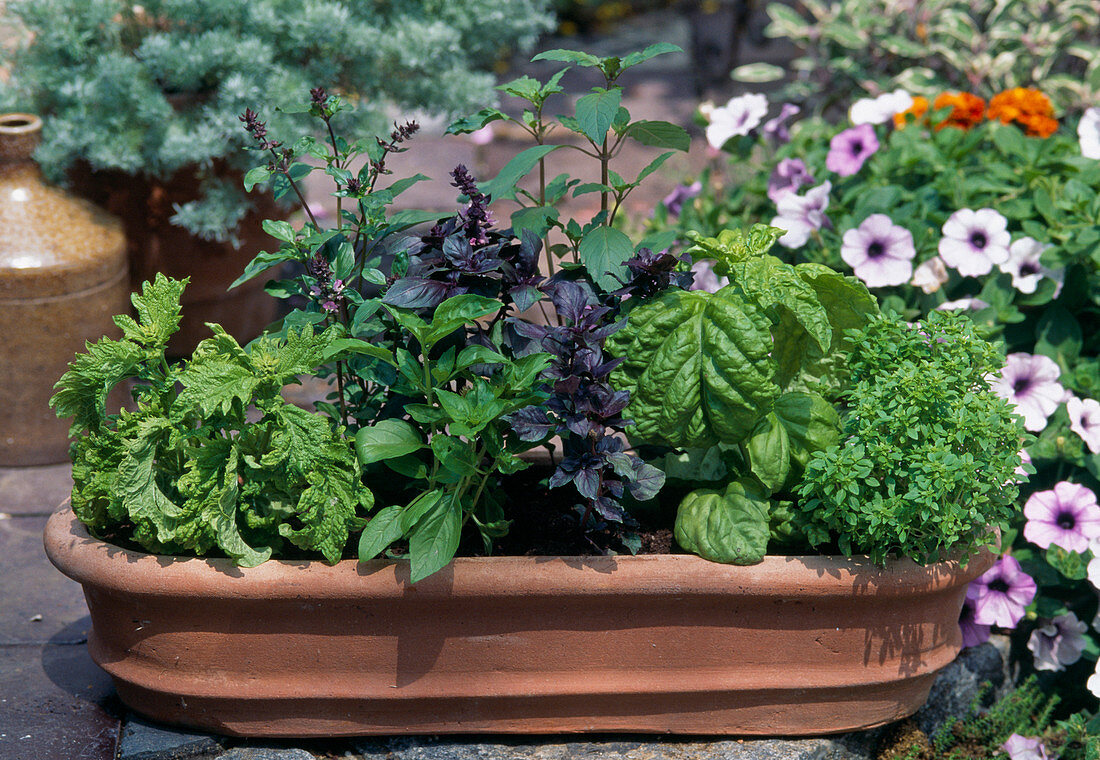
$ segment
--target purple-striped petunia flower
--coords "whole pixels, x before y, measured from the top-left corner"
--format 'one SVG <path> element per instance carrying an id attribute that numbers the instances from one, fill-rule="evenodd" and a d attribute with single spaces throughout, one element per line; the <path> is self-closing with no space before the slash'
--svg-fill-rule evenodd
<path id="1" fill-rule="evenodd" d="M 788 248 L 798 248 L 805 244 L 813 231 L 819 230 L 829 221 L 824 213 L 828 206 L 831 183 L 827 181 L 809 190 L 802 196 L 792 192 L 784 195 L 777 204 L 778 215 L 772 220 L 771 225 L 788 231 L 777 242 Z"/>
<path id="2" fill-rule="evenodd" d="M 845 177 L 853 175 L 859 171 L 867 159 L 879 149 L 880 145 L 874 130 L 870 124 L 861 124 L 845 130 L 834 136 L 830 142 L 830 149 L 826 157 L 826 167 L 840 176 Z"/>
<path id="3" fill-rule="evenodd" d="M 1094 493 L 1083 485 L 1063 481 L 1056 484 L 1053 489 L 1033 493 L 1028 499 L 1024 508 L 1024 514 L 1027 519 L 1024 529 L 1024 537 L 1041 548 L 1046 549 L 1054 544 L 1068 551 L 1083 553 L 1088 550 L 1091 539 L 1100 538 L 1100 509 Z"/>
<path id="4" fill-rule="evenodd" d="M 1060 369 L 1052 359 L 1040 354 L 1033 355 L 1021 352 L 1008 355 L 1000 375 L 992 380 L 991 385 L 997 394 L 1015 406 L 1015 411 L 1024 418 L 1024 427 L 1031 432 L 1041 432 L 1046 426 L 1047 420 L 1063 400 L 1065 393 L 1064 387 L 1059 383 Z"/>
<path id="5" fill-rule="evenodd" d="M 1028 648 L 1033 653 L 1034 667 L 1038 670 L 1060 671 L 1079 660 L 1087 643 L 1085 635 L 1088 626 L 1072 612 L 1049 619 L 1034 630 L 1028 640 Z"/>
<path id="6" fill-rule="evenodd" d="M 1013 286 L 1019 291 L 1028 294 L 1034 293 L 1041 281 L 1046 278 L 1056 282 L 1055 297 L 1060 293 L 1064 280 L 1065 269 L 1054 270 L 1044 266 L 1040 262 L 1041 253 L 1052 246 L 1026 236 L 1013 242 L 1010 246 L 1008 260 L 997 265 L 1001 272 L 1011 274 Z"/>
<path id="7" fill-rule="evenodd" d="M 868 287 L 883 287 L 901 285 L 908 281 L 913 271 L 912 260 L 916 253 L 912 235 L 908 229 L 896 224 L 886 214 L 871 214 L 857 228 L 846 231 L 842 238 L 841 258 L 852 267 L 855 275 Z"/>
<path id="8" fill-rule="evenodd" d="M 1007 230 L 1007 219 L 994 209 L 986 208 L 975 210 L 966 208 L 955 211 L 942 226 L 943 237 L 938 244 L 939 254 L 946 265 L 957 270 L 962 276 L 979 276 L 988 274 L 995 264 L 1002 264 L 1009 260 L 1010 235 Z"/>
<path id="9" fill-rule="evenodd" d="M 968 647 L 980 645 L 990 639 L 991 625 L 982 625 L 975 622 L 976 605 L 973 599 L 966 597 L 960 613 L 959 623 L 962 635 L 962 647 Z"/>
<path id="10" fill-rule="evenodd" d="M 785 158 L 780 160 L 770 175 L 767 190 L 768 197 L 774 202 L 778 204 L 779 200 L 785 195 L 792 192 L 796 192 L 804 185 L 812 184 L 814 180 L 802 159 L 796 158 Z"/>
<path id="11" fill-rule="evenodd" d="M 975 605 L 974 620 L 979 625 L 994 625 L 1005 628 L 1014 628 L 1025 615 L 1025 609 L 1034 599 L 1037 589 L 1035 581 L 1021 569 L 1018 561 L 1010 555 L 1004 555 L 997 560 L 992 568 L 968 585 L 967 597 L 973 600 Z"/>
<path id="12" fill-rule="evenodd" d="M 746 135 L 760 125 L 768 110 L 767 98 L 762 94 L 751 93 L 732 98 L 725 106 L 714 108 L 709 111 L 709 123 L 705 132 L 706 138 L 710 146 L 715 149 L 721 149 L 726 142 L 733 137 Z"/>
<path id="13" fill-rule="evenodd" d="M 1007 754 L 1010 760 L 1051 760 L 1044 746 L 1040 740 L 1032 738 L 1028 738 L 1013 732 L 1006 741 L 1001 745 L 1001 749 Z"/>
<path id="14" fill-rule="evenodd" d="M 1082 399 L 1072 396 L 1066 401 L 1071 430 L 1081 437 L 1092 454 L 1100 453 L 1100 402 L 1093 399 Z"/>
<path id="15" fill-rule="evenodd" d="M 798 106 L 790 103 L 784 103 L 781 107 L 779 114 L 766 122 L 764 124 L 761 129 L 762 133 L 767 137 L 779 143 L 786 143 L 790 141 L 790 135 L 787 122 L 801 111 Z"/>
<path id="16" fill-rule="evenodd" d="M 679 217 L 684 203 L 698 196 L 702 190 L 702 182 L 697 180 L 689 185 L 681 184 L 672 190 L 662 201 L 671 217 Z"/>

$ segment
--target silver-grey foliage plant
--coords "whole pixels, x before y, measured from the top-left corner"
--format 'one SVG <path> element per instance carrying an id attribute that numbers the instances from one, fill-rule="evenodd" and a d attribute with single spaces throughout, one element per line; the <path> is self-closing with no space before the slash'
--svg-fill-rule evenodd
<path id="1" fill-rule="evenodd" d="M 799 0 L 797 8 L 774 2 L 768 5 L 769 36 L 790 38 L 805 52 L 793 63 L 796 79 L 789 95 L 814 98 L 824 91 L 840 94 L 846 100 L 862 90 L 875 94 L 901 86 L 914 94 L 934 96 L 945 90 L 964 90 L 986 98 L 1012 87 L 1037 87 L 1050 96 L 1059 112 L 1079 111 L 1100 101 L 1100 3 L 1096 0 L 833 0 Z"/>
<path id="2" fill-rule="evenodd" d="M 360 102 L 341 127 L 352 133 L 373 133 L 380 129 L 384 104 L 449 113 L 468 111 L 491 99 L 494 79 L 485 69 L 510 49 L 528 47 L 551 23 L 544 0 L 144 0 L 12 0 L 7 8 L 27 31 L 17 49 L 0 51 L 0 65 L 11 72 L 10 80 L 0 82 L 0 107 L 48 116 L 37 158 L 50 179 L 58 180 L 78 160 L 95 169 L 112 169 L 164 179 L 182 168 L 196 166 L 205 173 L 202 200 L 179 208 L 172 221 L 207 239 L 229 239 L 248 203 L 237 181 L 219 181 L 211 170 L 214 165 L 248 168 L 243 131 L 234 128 L 237 114 L 260 101 L 274 109 L 300 103 L 316 85 L 343 92 Z M 275 113 L 271 125 L 281 133 L 300 133 L 312 125 L 305 113 Z"/>

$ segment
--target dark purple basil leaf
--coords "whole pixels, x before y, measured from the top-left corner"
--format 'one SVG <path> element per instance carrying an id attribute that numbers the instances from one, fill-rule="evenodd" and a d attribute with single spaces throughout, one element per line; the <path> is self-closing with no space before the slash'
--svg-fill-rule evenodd
<path id="1" fill-rule="evenodd" d="M 628 482 L 628 487 L 632 496 L 639 501 L 646 501 L 655 497 L 662 487 L 665 481 L 665 473 L 658 468 L 648 464 L 639 459 L 635 460 L 633 477 Z"/>
<path id="2" fill-rule="evenodd" d="M 563 318 L 574 324 L 582 320 L 585 310 L 594 302 L 594 298 L 588 290 L 579 283 L 564 280 L 554 282 L 545 288 L 551 297 L 553 303 L 558 314 Z"/>
<path id="3" fill-rule="evenodd" d="M 603 484 L 605 494 L 615 499 L 620 499 L 624 493 L 624 485 L 622 481 L 613 477 L 605 477 Z"/>
<path id="4" fill-rule="evenodd" d="M 556 488 L 569 483 L 573 480 L 576 474 L 576 470 L 566 469 L 566 464 L 568 460 L 563 460 L 555 471 L 551 476 L 548 482 L 549 488 Z"/>
<path id="5" fill-rule="evenodd" d="M 615 416 L 629 405 L 630 397 L 629 391 L 612 391 L 601 398 L 601 402 L 599 407 L 596 411 L 604 417 L 608 417 Z"/>
<path id="6" fill-rule="evenodd" d="M 555 394 L 568 397 L 574 395 L 580 387 L 581 379 L 574 375 L 570 374 L 563 377 L 553 384 L 553 390 Z"/>
<path id="7" fill-rule="evenodd" d="M 598 497 L 601 482 L 600 473 L 597 466 L 588 466 L 576 471 L 573 479 L 578 492 L 585 498 L 589 500 L 594 500 Z"/>
<path id="8" fill-rule="evenodd" d="M 540 441 L 557 432 L 558 424 L 549 418 L 545 410 L 535 406 L 528 406 L 509 415 L 505 418 L 520 439 L 527 442 Z"/>
<path id="9" fill-rule="evenodd" d="M 512 326 L 516 333 L 521 336 L 541 343 L 547 335 L 550 330 L 548 326 L 534 324 L 521 319 L 511 317 L 507 319 L 507 324 Z"/>
<path id="10" fill-rule="evenodd" d="M 620 523 L 624 522 L 626 514 L 620 504 L 612 498 L 604 496 L 596 500 L 593 505 L 596 512 L 602 517 L 610 522 Z"/>
<path id="11" fill-rule="evenodd" d="M 507 291 L 516 307 L 520 311 L 525 311 L 535 305 L 543 294 L 533 285 L 522 284 Z"/>
<path id="12" fill-rule="evenodd" d="M 524 228 L 521 233 L 521 243 L 515 255 L 514 264 L 517 270 L 526 277 L 538 273 L 539 257 L 542 247 L 542 240 L 533 230 Z"/>
<path id="13" fill-rule="evenodd" d="M 590 371 L 594 379 L 603 379 L 608 377 L 615 368 L 625 361 L 626 357 L 617 357 L 601 364 L 595 367 Z"/>
<path id="14" fill-rule="evenodd" d="M 628 321 L 624 318 L 618 322 L 604 325 L 593 330 L 589 333 L 589 339 L 601 342 L 624 327 Z"/>
<path id="15" fill-rule="evenodd" d="M 604 432 L 604 425 L 581 416 L 571 417 L 566 421 L 566 428 L 575 435 L 583 439 L 587 439 L 595 433 L 602 436 Z"/>
<path id="16" fill-rule="evenodd" d="M 394 282 L 387 291 L 382 300 L 384 304 L 404 308 L 434 308 L 452 295 L 458 295 L 460 291 L 452 284 L 437 281 L 419 277 L 405 277 Z"/>
<path id="17" fill-rule="evenodd" d="M 635 471 L 635 458 L 623 451 L 607 453 L 605 458 L 611 465 L 615 473 L 622 478 L 632 478 Z"/>

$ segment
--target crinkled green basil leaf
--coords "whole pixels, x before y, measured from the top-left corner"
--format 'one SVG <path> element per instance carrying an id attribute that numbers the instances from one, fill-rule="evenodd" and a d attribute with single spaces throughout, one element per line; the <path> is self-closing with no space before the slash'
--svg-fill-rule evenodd
<path id="1" fill-rule="evenodd" d="M 770 533 L 768 496 L 760 486 L 749 479 L 730 483 L 724 492 L 702 489 L 691 492 L 680 503 L 674 527 L 675 538 L 683 548 L 709 560 L 729 564 L 747 565 L 760 562 L 765 556 Z"/>
<path id="2" fill-rule="evenodd" d="M 615 387 L 631 391 L 631 401 L 625 416 L 635 421 L 634 439 L 680 447 L 705 447 L 720 442 L 738 442 L 753 431 L 762 409 L 768 409 L 781 390 L 775 383 L 776 365 L 770 354 L 772 349 L 771 324 L 767 316 L 728 287 L 715 295 L 699 291 L 668 291 L 651 302 L 633 309 L 626 326 L 607 341 L 611 354 L 626 358 L 611 377 Z"/>
<path id="3" fill-rule="evenodd" d="M 790 473 L 791 449 L 787 432 L 783 424 L 774 412 L 770 412 L 759 421 L 750 438 L 746 441 L 745 448 L 752 473 L 773 493 L 781 489 Z"/>
<path id="4" fill-rule="evenodd" d="M 791 391 L 784 394 L 777 399 L 773 408 L 774 415 L 787 432 L 790 457 L 804 469 L 813 452 L 824 450 L 839 440 L 839 416 L 832 404 L 818 394 L 798 391 Z"/>

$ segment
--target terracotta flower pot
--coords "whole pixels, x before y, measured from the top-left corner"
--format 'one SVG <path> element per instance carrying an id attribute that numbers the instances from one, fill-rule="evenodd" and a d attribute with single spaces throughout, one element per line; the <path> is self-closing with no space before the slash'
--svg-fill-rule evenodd
<path id="1" fill-rule="evenodd" d="M 241 736 L 281 736 L 450 733 L 665 732 L 692 734 L 820 734 L 873 727 L 909 715 L 925 701 L 935 673 L 955 658 L 962 642 L 957 620 L 967 583 L 993 563 L 986 553 L 964 568 L 951 561 L 924 568 L 903 560 L 881 569 L 857 560 L 829 557 L 770 557 L 755 567 L 724 566 L 686 555 L 622 557 L 511 557 L 462 559 L 412 586 L 405 561 L 271 562 L 246 570 L 225 561 L 160 557 L 127 551 L 92 538 L 67 508 L 51 517 L 44 536 L 47 552 L 60 571 L 83 584 L 92 617 L 91 655 L 113 678 L 124 703 L 156 720 Z"/>
<path id="2" fill-rule="evenodd" d="M 262 220 L 286 216 L 270 196 L 256 196 L 255 203 L 238 225 L 239 246 L 202 239 L 171 223 L 176 207 L 198 198 L 200 181 L 195 171 L 182 170 L 166 180 L 131 175 L 120 171 L 90 171 L 87 166 L 78 166 L 69 173 L 73 190 L 120 217 L 125 228 L 130 264 L 132 289 L 139 290 L 144 281 L 153 279 L 157 271 L 177 279 L 189 276 L 190 282 L 183 296 L 183 317 L 180 328 L 169 344 L 169 352 L 176 356 L 189 356 L 196 344 L 211 334 L 205 322 L 218 322 L 242 342 L 256 337 L 276 316 L 278 302 L 263 290 L 267 277 L 258 277 L 231 291 L 226 290 L 257 253 L 276 244 L 262 229 Z M 239 174 L 228 170 L 220 170 L 239 184 Z"/>

